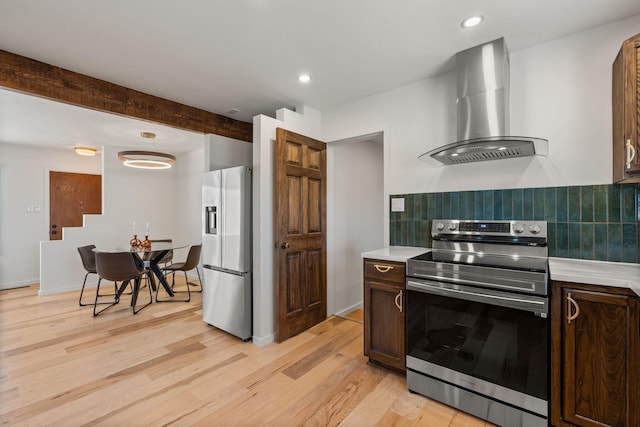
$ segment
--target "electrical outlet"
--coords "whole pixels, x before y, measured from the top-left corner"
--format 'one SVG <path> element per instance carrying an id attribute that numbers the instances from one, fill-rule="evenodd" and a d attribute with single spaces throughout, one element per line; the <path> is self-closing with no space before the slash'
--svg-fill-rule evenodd
<path id="1" fill-rule="evenodd" d="M 391 201 L 391 211 L 394 212 L 404 212 L 405 210 L 405 199 L 403 198 L 392 198 Z"/>

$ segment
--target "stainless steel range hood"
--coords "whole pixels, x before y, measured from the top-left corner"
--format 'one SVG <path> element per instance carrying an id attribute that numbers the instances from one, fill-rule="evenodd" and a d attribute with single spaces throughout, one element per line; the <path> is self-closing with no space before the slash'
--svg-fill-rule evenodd
<path id="1" fill-rule="evenodd" d="M 456 53 L 457 94 L 457 133 L 458 141 L 435 149 L 421 155 L 420 159 L 436 165 L 455 164 L 547 154 L 548 148 L 546 139 L 531 137 L 509 136 L 509 61 L 507 48 L 503 38 L 496 40 Z"/>

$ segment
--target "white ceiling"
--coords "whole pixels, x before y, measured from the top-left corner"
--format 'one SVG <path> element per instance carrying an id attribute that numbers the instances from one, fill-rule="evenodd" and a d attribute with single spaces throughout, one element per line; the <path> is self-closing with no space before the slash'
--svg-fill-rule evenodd
<path id="1" fill-rule="evenodd" d="M 319 111 L 453 70 L 455 52 L 503 36 L 512 52 L 547 42 L 553 39 L 640 14 L 640 0 L 481 0 L 235 0 L 110 0 L 101 2 L 81 0 L 1 0 L 0 5 L 0 48 L 5 50 L 137 90 L 245 121 L 260 113 L 272 116 L 277 108 L 307 105 Z M 179 139 L 175 151 L 189 150 L 192 143 L 202 144 L 200 136 L 164 127 L 63 105 L 0 89 L 0 142 L 34 144 L 44 146 L 68 146 L 84 144 L 132 145 L 141 130 L 157 131 L 157 146 Z M 476 12 L 485 16 L 485 22 L 475 29 L 462 29 L 459 22 Z M 296 80 L 301 72 L 312 74 L 312 81 L 305 85 Z M 240 110 L 236 115 L 227 113 L 234 108 Z"/>

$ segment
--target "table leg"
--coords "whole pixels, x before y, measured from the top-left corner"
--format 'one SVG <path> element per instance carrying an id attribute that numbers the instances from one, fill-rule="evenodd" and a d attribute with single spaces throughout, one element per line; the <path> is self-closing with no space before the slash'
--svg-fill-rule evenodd
<path id="1" fill-rule="evenodd" d="M 174 293 L 163 274 L 158 265 L 157 260 L 161 259 L 163 255 L 158 257 L 157 257 L 150 261 L 150 269 L 157 278 L 160 283 L 168 294 L 172 297 L 174 296 Z"/>
<path id="2" fill-rule="evenodd" d="M 140 278 L 136 276 L 133 283 L 132 290 L 131 307 L 135 307 L 135 305 L 137 301 L 138 294 L 140 283 Z"/>

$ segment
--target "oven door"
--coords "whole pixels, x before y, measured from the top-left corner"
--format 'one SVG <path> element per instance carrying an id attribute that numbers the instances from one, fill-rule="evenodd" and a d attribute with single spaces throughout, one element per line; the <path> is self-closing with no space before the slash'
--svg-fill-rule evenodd
<path id="1" fill-rule="evenodd" d="M 439 380 L 546 417 L 548 410 L 548 347 L 549 327 L 547 319 L 548 307 L 548 298 L 502 292 L 481 288 L 408 278 L 407 283 L 407 368 Z"/>

